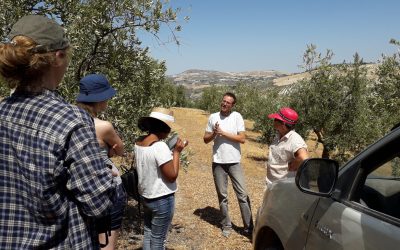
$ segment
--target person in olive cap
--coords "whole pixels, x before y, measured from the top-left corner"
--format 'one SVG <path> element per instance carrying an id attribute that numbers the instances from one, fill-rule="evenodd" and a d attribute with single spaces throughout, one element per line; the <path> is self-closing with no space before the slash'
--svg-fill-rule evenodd
<path id="1" fill-rule="evenodd" d="M 119 170 L 114 164 L 109 157 L 116 156 L 124 156 L 124 146 L 122 141 L 112 124 L 108 121 L 97 118 L 99 114 L 107 109 L 108 104 L 108 100 L 115 96 L 116 92 L 104 75 L 100 74 L 89 74 L 81 79 L 79 85 L 79 93 L 76 99 L 77 105 L 85 110 L 93 117 L 97 139 L 99 143 L 103 157 L 106 163 L 115 173 L 114 181 L 115 181 L 117 185 L 116 196 L 110 212 L 111 218 L 111 233 L 109 236 L 109 243 L 101 249 L 107 250 L 116 248 L 118 238 L 119 230 L 121 227 L 124 210 L 127 201 L 127 197 L 124 188 L 123 188 Z M 106 233 L 99 234 L 99 239 L 100 243 L 106 242 Z"/>
<path id="2" fill-rule="evenodd" d="M 0 249 L 99 249 L 98 235 L 93 226 L 93 219 L 104 215 L 111 207 L 115 189 L 111 170 L 107 168 L 102 158 L 96 137 L 92 118 L 85 111 L 68 103 L 55 92 L 62 80 L 68 66 L 70 45 L 61 26 L 54 21 L 40 15 L 29 15 L 23 17 L 14 24 L 9 35 L 9 41 L 0 45 L 0 73 L 6 84 L 14 90 L 13 95 L 0 101 L 0 200 Z"/>
<path id="3" fill-rule="evenodd" d="M 277 133 L 273 141 L 269 147 L 269 153 L 267 165 L 267 171 L 266 182 L 268 188 L 273 182 L 286 177 L 293 177 L 301 163 L 308 158 L 307 146 L 303 138 L 299 134 L 295 132 L 294 127 L 298 120 L 298 115 L 296 111 L 288 107 L 285 107 L 280 109 L 277 113 L 270 114 L 267 118 L 274 119 L 273 125 L 277 132 Z"/>

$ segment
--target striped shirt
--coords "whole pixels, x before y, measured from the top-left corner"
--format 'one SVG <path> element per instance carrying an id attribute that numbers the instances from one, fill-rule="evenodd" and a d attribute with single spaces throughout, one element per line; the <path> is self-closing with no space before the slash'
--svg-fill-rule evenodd
<path id="1" fill-rule="evenodd" d="M 65 102 L 60 96 L 53 92 L 46 90 L 40 94 L 16 93 L 0 102 L 0 249 L 99 249 L 97 234 L 93 227 L 92 219 L 103 215 L 108 211 L 115 188 L 110 171 L 105 165 L 101 158 L 99 146 L 95 136 L 94 124 L 90 116 L 82 110 Z"/>

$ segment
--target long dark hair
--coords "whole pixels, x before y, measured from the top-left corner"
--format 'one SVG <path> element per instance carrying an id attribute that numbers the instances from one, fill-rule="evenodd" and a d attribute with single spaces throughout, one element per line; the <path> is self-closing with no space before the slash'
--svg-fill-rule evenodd
<path id="1" fill-rule="evenodd" d="M 171 129 L 167 124 L 160 120 L 155 118 L 150 117 L 146 117 L 144 118 L 139 120 L 138 126 L 141 131 L 147 132 L 150 134 L 169 133 L 170 133 Z"/>

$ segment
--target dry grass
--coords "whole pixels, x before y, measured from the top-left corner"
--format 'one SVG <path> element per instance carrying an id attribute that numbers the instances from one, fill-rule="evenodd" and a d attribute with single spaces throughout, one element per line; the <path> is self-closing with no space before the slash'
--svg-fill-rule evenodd
<path id="1" fill-rule="evenodd" d="M 179 189 L 176 195 L 176 207 L 172 229 L 169 235 L 167 247 L 171 249 L 251 249 L 252 245 L 249 239 L 239 233 L 239 229 L 243 226 L 238 204 L 231 185 L 229 191 L 229 205 L 231 218 L 236 230 L 227 239 L 222 236 L 219 226 L 220 214 L 211 169 L 211 159 L 212 143 L 204 145 L 203 137 L 209 114 L 201 110 L 184 108 L 173 108 L 177 125 L 175 129 L 182 138 L 186 138 L 190 143 L 188 147 L 190 164 L 187 172 L 181 171 L 177 181 Z M 257 142 L 258 133 L 252 131 L 252 122 L 245 120 L 247 141 L 242 146 L 242 164 L 245 174 L 247 187 L 252 205 L 253 218 L 261 203 L 264 189 L 266 172 L 264 166 L 267 154 L 267 146 Z M 119 246 L 120 249 L 138 249 L 141 245 L 141 237 L 136 237 L 137 231 L 137 212 L 135 204 L 131 201 L 129 205 Z M 312 155 L 317 155 L 319 148 L 315 148 L 315 140 L 309 140 L 309 145 Z"/>

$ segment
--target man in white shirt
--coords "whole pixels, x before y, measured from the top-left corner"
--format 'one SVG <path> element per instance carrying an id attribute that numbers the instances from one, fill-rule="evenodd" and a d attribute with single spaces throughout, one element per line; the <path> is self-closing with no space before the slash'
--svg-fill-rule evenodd
<path id="1" fill-rule="evenodd" d="M 273 141 L 269 147 L 269 153 L 267 165 L 267 171 L 266 182 L 268 188 L 273 182 L 286 177 L 294 177 L 298 168 L 304 160 L 308 158 L 307 145 L 301 136 L 295 132 L 294 127 L 298 120 L 298 115 L 296 111 L 287 107 L 285 107 L 280 109 L 277 113 L 270 114 L 267 118 L 274 119 L 273 125 L 277 132 L 277 133 Z"/>
<path id="2" fill-rule="evenodd" d="M 223 218 L 221 222 L 222 226 L 222 233 L 226 238 L 230 234 L 232 226 L 228 211 L 228 197 L 227 193 L 228 175 L 232 182 L 233 188 L 238 199 L 244 227 L 243 234 L 247 236 L 251 235 L 253 227 L 252 215 L 251 211 L 250 202 L 245 185 L 244 175 L 240 163 L 241 158 L 240 143 L 245 143 L 245 128 L 243 119 L 240 113 L 231 110 L 236 102 L 236 98 L 233 93 L 227 92 L 223 96 L 219 112 L 214 113 L 210 115 L 205 133 L 203 139 L 206 144 L 214 140 L 213 151 L 213 159 L 212 168 L 214 180 L 221 211 Z"/>

